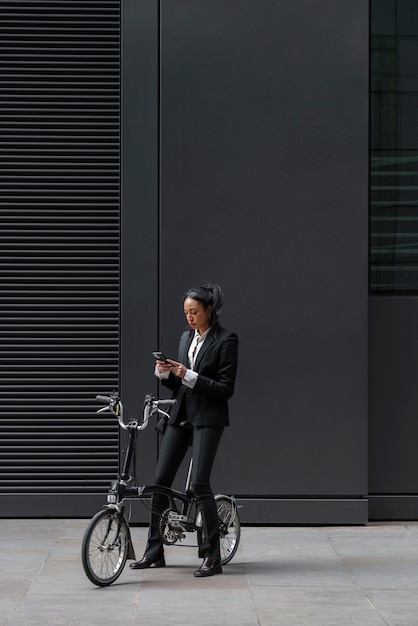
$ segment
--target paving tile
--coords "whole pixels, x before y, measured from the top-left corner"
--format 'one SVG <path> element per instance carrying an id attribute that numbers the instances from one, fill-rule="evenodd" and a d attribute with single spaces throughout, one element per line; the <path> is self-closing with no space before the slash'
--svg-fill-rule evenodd
<path id="1" fill-rule="evenodd" d="M 112 601 L 102 601 L 105 594 L 105 590 L 97 588 L 97 592 L 83 596 L 81 595 L 74 596 L 70 594 L 54 595 L 33 595 L 28 597 L 25 602 L 20 604 L 6 623 L 10 626 L 102 626 L 104 624 L 111 624 L 119 626 L 131 626 L 136 603 L 112 594 Z M 106 597 L 110 599 L 110 593 Z"/>
<path id="2" fill-rule="evenodd" d="M 375 606 L 384 619 L 387 626 L 416 626 L 418 623 L 418 588 L 411 590 L 401 590 L 397 589 L 387 590 L 368 591 L 367 596 L 372 605 Z"/>
<path id="3" fill-rule="evenodd" d="M 259 626 L 250 590 L 235 591 L 228 589 L 222 591 L 206 588 L 199 591 L 195 589 L 188 590 L 181 594 L 176 591 L 164 591 L 163 597 L 159 590 L 145 591 L 140 592 L 133 626 L 159 626 L 163 625 L 178 626 L 190 625 L 197 626 L 218 626 L 222 624 L 229 624 L 233 626 Z M 220 576 L 212 578 L 223 578 Z"/>
<path id="4" fill-rule="evenodd" d="M 0 545 L 2 557 L 0 561 L 0 626 L 85 626 L 115 626 L 177 626 L 216 626 L 223 622 L 236 626 L 352 626 L 418 626 L 418 522 L 375 524 L 358 527 L 264 527 L 243 527 L 240 547 L 232 562 L 224 567 L 224 575 L 198 580 L 192 574 L 200 564 L 194 535 L 189 535 L 180 543 L 166 548 L 167 568 L 137 571 L 126 568 L 113 585 L 103 588 L 93 585 L 85 575 L 81 561 L 81 542 L 88 520 L 0 520 Z M 148 532 L 146 527 L 133 527 L 131 531 L 137 558 L 142 558 Z"/>
<path id="5" fill-rule="evenodd" d="M 350 572 L 341 563 L 324 558 L 312 557 L 292 560 L 288 559 L 275 562 L 267 562 L 259 561 L 246 563 L 246 570 L 250 585 L 259 586 L 299 586 L 336 587 L 355 587 L 356 585 Z"/>
<path id="6" fill-rule="evenodd" d="M 75 560 L 75 557 L 81 557 L 81 537 L 69 537 L 63 536 L 58 539 L 55 544 L 54 547 L 49 556 L 49 560 L 59 560 L 60 562 L 64 560 Z"/>
<path id="7" fill-rule="evenodd" d="M 261 626 L 386 626 L 384 621 L 375 608 L 363 597 L 362 593 L 351 588 L 341 590 L 322 588 L 297 587 L 277 588 L 254 587 L 252 591 L 258 619 Z"/>
<path id="8" fill-rule="evenodd" d="M 0 562 L 0 579 L 10 580 L 35 579 L 49 555 L 51 548 L 49 547 L 42 548 L 42 546 L 36 549 L 27 549 L 19 545 L 14 548 L 10 548 L 8 551 L 2 550 Z"/>
<path id="9" fill-rule="evenodd" d="M 180 567 L 169 567 L 145 570 L 140 586 L 143 591 L 152 589 L 159 590 L 177 590 L 181 592 L 185 589 L 200 591 L 205 589 L 211 592 L 215 590 L 223 591 L 224 590 L 248 589 L 249 585 L 247 579 L 245 566 L 241 564 L 235 565 L 226 565 L 223 569 L 223 574 L 205 578 L 198 578 L 194 577 L 193 573 L 200 564 L 195 564 L 191 567 L 185 565 Z"/>
<path id="10" fill-rule="evenodd" d="M 410 566 L 403 564 L 400 560 L 392 565 L 375 564 L 353 567 L 351 569 L 352 574 L 357 584 L 365 590 L 374 589 L 400 590 L 401 589 L 409 590 L 418 589 L 418 566 Z M 418 624 L 418 615 L 417 620 L 416 624 Z"/>
<path id="11" fill-rule="evenodd" d="M 6 624 L 13 612 L 24 597 L 31 584 L 31 580 L 0 580 L 0 625 Z"/>
<path id="12" fill-rule="evenodd" d="M 251 585 L 330 586 L 354 586 L 355 584 L 349 572 L 324 533 L 319 529 L 302 529 L 273 528 L 269 529 L 252 529 L 255 533 L 243 532 L 243 559 L 246 565 L 247 573 Z"/>
<path id="13" fill-rule="evenodd" d="M 81 559 L 77 559 L 61 561 L 56 559 L 49 559 L 45 564 L 40 573 L 32 583 L 27 595 L 51 596 L 55 595 L 59 596 L 69 594 L 70 596 L 81 595 L 95 591 L 99 588 L 91 583 L 86 576 L 82 566 Z M 128 594 L 136 593 L 142 574 L 141 573 L 134 578 L 130 575 L 131 573 L 126 567 L 117 581 L 105 589 L 112 590 L 118 588 L 120 594 L 124 591 Z"/>
<path id="14" fill-rule="evenodd" d="M 418 525 L 392 524 L 382 525 L 382 524 L 359 528 L 357 534 L 355 528 L 326 531 L 334 548 L 344 564 L 350 572 L 357 585 L 365 589 L 413 589 L 418 587 Z"/>

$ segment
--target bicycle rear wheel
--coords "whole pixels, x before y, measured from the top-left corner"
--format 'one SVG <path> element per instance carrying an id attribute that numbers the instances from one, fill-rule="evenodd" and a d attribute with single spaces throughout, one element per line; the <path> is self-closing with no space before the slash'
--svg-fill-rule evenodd
<path id="1" fill-rule="evenodd" d="M 98 586 L 107 586 L 114 582 L 122 572 L 127 560 L 130 540 L 130 534 L 128 525 L 123 515 L 115 510 L 106 509 L 98 512 L 91 520 L 85 531 L 82 543 L 82 560 L 84 571 L 91 582 Z"/>
<path id="2" fill-rule="evenodd" d="M 215 498 L 219 521 L 221 564 L 226 565 L 234 556 L 238 548 L 240 539 L 240 519 L 235 501 L 230 497 L 222 495 L 216 495 Z"/>

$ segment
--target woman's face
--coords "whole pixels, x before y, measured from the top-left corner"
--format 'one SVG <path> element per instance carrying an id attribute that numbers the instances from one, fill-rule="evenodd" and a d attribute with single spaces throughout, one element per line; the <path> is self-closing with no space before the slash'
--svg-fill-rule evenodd
<path id="1" fill-rule="evenodd" d="M 210 324 L 210 316 L 211 306 L 206 307 L 200 302 L 191 298 L 186 298 L 184 302 L 184 312 L 188 323 L 193 330 L 197 330 L 201 334 L 209 328 Z"/>

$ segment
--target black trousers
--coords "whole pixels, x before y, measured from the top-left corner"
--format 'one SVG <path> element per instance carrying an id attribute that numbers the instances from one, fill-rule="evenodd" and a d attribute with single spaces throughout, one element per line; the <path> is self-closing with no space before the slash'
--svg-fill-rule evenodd
<path id="1" fill-rule="evenodd" d="M 199 557 L 220 559 L 219 534 L 218 519 L 216 505 L 210 484 L 210 477 L 214 461 L 224 427 L 189 427 L 168 425 L 163 440 L 157 465 L 154 484 L 171 487 L 179 468 L 191 444 L 193 458 L 192 481 L 192 487 L 197 500 L 197 504 L 202 514 L 203 527 L 198 533 Z M 153 561 L 163 557 L 163 544 L 159 531 L 158 524 L 160 515 L 168 506 L 166 496 L 157 493 L 152 495 L 151 506 L 151 515 L 147 546 L 144 555 Z"/>

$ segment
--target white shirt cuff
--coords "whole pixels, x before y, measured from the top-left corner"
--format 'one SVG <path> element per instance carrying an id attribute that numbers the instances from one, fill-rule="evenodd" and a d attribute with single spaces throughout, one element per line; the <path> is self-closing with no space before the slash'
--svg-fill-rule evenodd
<path id="1" fill-rule="evenodd" d="M 194 388 L 195 385 L 198 378 L 198 373 L 189 369 L 187 369 L 186 373 L 181 383 L 190 388 Z"/>
<path id="2" fill-rule="evenodd" d="M 155 365 L 155 367 L 154 374 L 161 380 L 168 379 L 170 372 L 160 372 L 157 365 Z"/>

